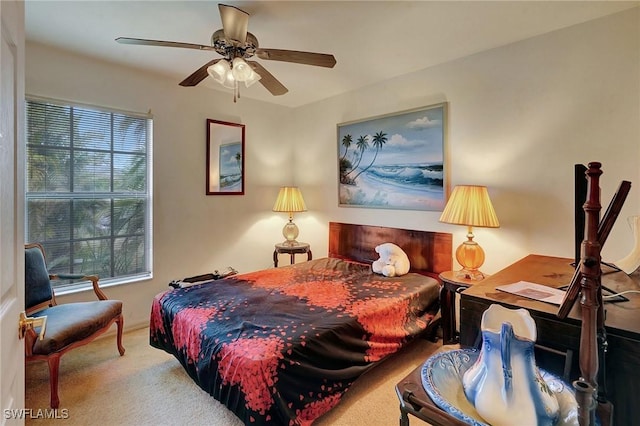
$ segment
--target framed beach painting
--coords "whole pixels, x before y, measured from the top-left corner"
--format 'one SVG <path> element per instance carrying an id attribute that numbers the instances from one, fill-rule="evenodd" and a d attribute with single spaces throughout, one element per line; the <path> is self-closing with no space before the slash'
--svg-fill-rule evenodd
<path id="1" fill-rule="evenodd" d="M 447 103 L 435 105 L 359 121 L 338 124 L 337 131 L 339 177 L 339 206 L 360 207 L 436 211 L 442 211 L 446 201 L 445 156 Z"/>
<path id="2" fill-rule="evenodd" d="M 244 195 L 244 155 L 245 125 L 207 119 L 206 174 L 206 195 Z"/>

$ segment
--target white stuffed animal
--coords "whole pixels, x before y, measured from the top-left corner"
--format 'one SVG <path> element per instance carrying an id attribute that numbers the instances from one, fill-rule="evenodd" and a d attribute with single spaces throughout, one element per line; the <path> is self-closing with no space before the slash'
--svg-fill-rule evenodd
<path id="1" fill-rule="evenodd" d="M 379 255 L 379 259 L 372 263 L 372 268 L 373 272 L 389 277 L 399 276 L 407 274 L 410 268 L 410 262 L 408 257 L 404 251 L 398 246 L 392 243 L 383 243 L 374 248 Z"/>

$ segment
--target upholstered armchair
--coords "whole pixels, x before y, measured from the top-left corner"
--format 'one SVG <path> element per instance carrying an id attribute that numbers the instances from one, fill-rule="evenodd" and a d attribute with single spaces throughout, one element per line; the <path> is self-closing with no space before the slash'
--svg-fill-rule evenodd
<path id="1" fill-rule="evenodd" d="M 114 322 L 117 324 L 117 347 L 121 356 L 126 351 L 122 345 L 123 318 L 122 311 L 122 302 L 117 300 L 109 300 L 99 287 L 97 276 L 87 276 L 71 274 L 50 275 L 47 269 L 44 249 L 39 243 L 25 245 L 25 311 L 27 316 L 46 319 L 35 322 L 42 325 L 27 328 L 25 332 L 25 343 L 26 361 L 47 360 L 49 368 L 50 392 L 50 408 L 59 408 L 58 383 L 59 366 L 61 356 L 72 349 L 87 344 L 109 329 Z M 69 303 L 57 305 L 51 284 L 51 280 L 59 278 L 88 280 L 92 282 L 94 292 L 99 300 L 95 301 Z"/>

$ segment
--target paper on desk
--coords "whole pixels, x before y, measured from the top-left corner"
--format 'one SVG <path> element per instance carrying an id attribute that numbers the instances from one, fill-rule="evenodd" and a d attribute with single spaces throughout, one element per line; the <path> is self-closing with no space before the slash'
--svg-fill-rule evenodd
<path id="1" fill-rule="evenodd" d="M 515 283 L 495 287 L 499 290 L 521 296 L 527 298 L 557 305 L 561 305 L 566 292 L 555 288 L 525 281 L 520 281 Z"/>

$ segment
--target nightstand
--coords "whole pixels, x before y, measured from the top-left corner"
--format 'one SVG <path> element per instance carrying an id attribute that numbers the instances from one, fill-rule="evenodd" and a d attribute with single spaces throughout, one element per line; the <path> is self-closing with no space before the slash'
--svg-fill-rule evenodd
<path id="1" fill-rule="evenodd" d="M 273 255 L 274 268 L 278 266 L 278 254 L 283 253 L 290 254 L 290 263 L 293 264 L 295 263 L 295 254 L 307 254 L 307 261 L 312 260 L 312 254 L 309 243 L 296 242 L 292 244 L 288 243 L 280 243 L 275 245 L 275 249 Z"/>
<path id="2" fill-rule="evenodd" d="M 458 342 L 456 330 L 456 321 L 455 294 L 473 285 L 482 281 L 456 277 L 456 271 L 446 271 L 438 275 L 442 282 L 442 286 L 440 290 L 441 312 L 442 318 L 443 344 L 453 344 Z"/>

